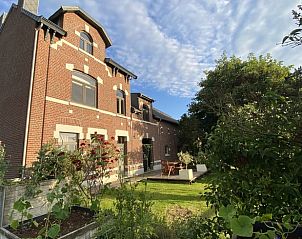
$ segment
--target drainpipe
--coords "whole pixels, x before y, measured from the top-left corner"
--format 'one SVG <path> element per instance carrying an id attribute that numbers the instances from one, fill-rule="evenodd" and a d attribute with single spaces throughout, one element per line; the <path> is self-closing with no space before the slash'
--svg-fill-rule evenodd
<path id="1" fill-rule="evenodd" d="M 22 163 L 23 169 L 26 165 L 26 156 L 28 140 L 29 122 L 30 121 L 31 107 L 32 96 L 33 84 L 35 70 L 36 56 L 37 50 L 38 34 L 40 29 L 42 28 L 43 24 L 41 23 L 35 30 L 35 36 L 32 61 L 31 75 L 30 82 L 28 102 L 27 113 L 26 124 L 24 142 L 23 159 Z M 22 178 L 24 175 L 24 170 L 22 170 Z"/>

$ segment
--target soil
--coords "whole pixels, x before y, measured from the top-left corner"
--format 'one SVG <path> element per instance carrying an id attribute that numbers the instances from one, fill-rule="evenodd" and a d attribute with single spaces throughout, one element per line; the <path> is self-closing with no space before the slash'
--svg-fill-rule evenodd
<path id="1" fill-rule="evenodd" d="M 60 223 L 60 228 L 61 228 L 59 236 L 61 236 L 65 235 L 82 227 L 94 221 L 94 213 L 88 209 L 79 207 L 73 207 L 71 211 L 70 216 L 65 220 Z M 24 222 L 23 228 L 19 228 L 15 230 L 9 227 L 8 230 L 13 233 L 17 236 L 21 238 L 35 238 L 38 236 L 39 232 L 44 226 L 44 222 L 46 218 L 46 214 L 42 216 L 35 219 L 39 224 L 39 225 L 40 226 L 36 227 L 30 222 Z M 55 219 L 51 217 L 51 223 L 58 223 Z"/>

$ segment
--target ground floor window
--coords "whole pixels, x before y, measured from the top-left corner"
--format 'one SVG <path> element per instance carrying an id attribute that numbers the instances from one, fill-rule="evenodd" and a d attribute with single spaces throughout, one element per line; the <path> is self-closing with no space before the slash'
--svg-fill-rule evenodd
<path id="1" fill-rule="evenodd" d="M 72 152 L 76 150 L 78 147 L 79 138 L 79 134 L 77 133 L 64 132 L 60 132 L 60 144 L 67 150 Z"/>
<path id="2" fill-rule="evenodd" d="M 170 146 L 166 145 L 165 146 L 165 156 L 170 156 L 170 152 L 171 150 Z"/>

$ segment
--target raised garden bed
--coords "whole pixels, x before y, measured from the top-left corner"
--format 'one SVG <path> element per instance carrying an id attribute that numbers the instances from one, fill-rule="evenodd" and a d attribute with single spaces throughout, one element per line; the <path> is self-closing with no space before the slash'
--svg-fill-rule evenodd
<path id="1" fill-rule="evenodd" d="M 85 208 L 79 207 L 73 207 L 70 216 L 60 224 L 61 228 L 59 236 L 59 239 L 92 239 L 97 227 L 97 223 L 94 220 L 94 213 L 90 210 Z M 7 237 L 4 239 L 10 239 L 33 238 L 37 238 L 39 231 L 43 228 L 44 222 L 46 215 L 45 215 L 34 218 L 40 225 L 36 227 L 29 221 L 25 221 L 22 228 L 15 230 L 8 226 L 0 229 L 1 233 Z M 51 219 L 53 223 L 55 223 L 54 219 Z"/>

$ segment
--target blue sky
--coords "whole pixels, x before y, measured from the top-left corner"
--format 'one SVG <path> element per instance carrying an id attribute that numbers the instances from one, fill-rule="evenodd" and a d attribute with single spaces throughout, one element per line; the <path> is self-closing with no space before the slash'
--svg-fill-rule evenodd
<path id="1" fill-rule="evenodd" d="M 107 56 L 112 58 L 136 74 L 138 79 L 132 81 L 132 92 L 141 92 L 156 100 L 154 106 L 177 119 L 187 111 L 187 107 L 195 93 L 199 90 L 198 83 L 204 76 L 204 71 L 215 68 L 215 62 L 224 52 L 228 55 L 234 55 L 244 58 L 251 52 L 257 55 L 271 53 L 273 57 L 281 61 L 285 64 L 298 66 L 302 64 L 302 47 L 298 48 L 284 47 L 278 45 L 282 39 L 295 25 L 291 18 L 291 10 L 301 3 L 302 0 L 153 0 L 46 0 L 40 0 L 39 14 L 48 17 L 62 5 L 74 5 L 79 6 L 100 22 L 105 28 L 114 45 L 108 49 Z M 17 3 L 17 0 L 0 0 L 0 12 L 7 11 L 12 3 Z"/>

